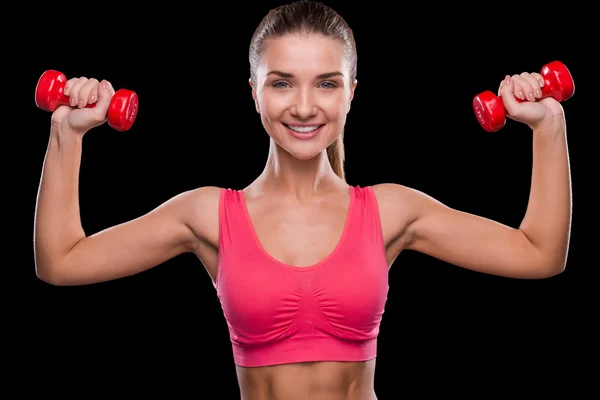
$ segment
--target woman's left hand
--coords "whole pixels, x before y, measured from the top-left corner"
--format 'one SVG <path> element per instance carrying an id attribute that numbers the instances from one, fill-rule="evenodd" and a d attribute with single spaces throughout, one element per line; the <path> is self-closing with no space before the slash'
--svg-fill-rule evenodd
<path id="1" fill-rule="evenodd" d="M 502 98 L 508 117 L 516 121 L 524 123 L 534 130 L 547 124 L 561 123 L 564 116 L 564 111 L 562 105 L 554 99 L 549 97 L 541 99 L 544 80 L 541 74 L 524 72 L 519 75 L 515 75 L 511 76 L 507 75 L 500 85 L 498 93 Z"/>

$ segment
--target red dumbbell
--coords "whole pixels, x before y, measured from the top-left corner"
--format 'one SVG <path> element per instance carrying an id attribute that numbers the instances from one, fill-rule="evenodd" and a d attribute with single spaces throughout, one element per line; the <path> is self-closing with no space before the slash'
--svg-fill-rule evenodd
<path id="1" fill-rule="evenodd" d="M 60 105 L 69 105 L 69 96 L 64 95 L 64 89 L 67 79 L 63 73 L 53 70 L 47 70 L 41 76 L 36 86 L 35 95 L 35 101 L 37 106 L 46 111 L 52 112 L 57 109 Z M 119 89 L 115 94 L 111 100 L 107 114 L 108 124 L 114 129 L 120 131 L 126 131 L 130 129 L 134 122 L 137 116 L 139 104 L 137 93 L 127 89 Z M 96 103 L 86 105 L 86 108 L 94 108 Z"/>
<path id="2" fill-rule="evenodd" d="M 542 88 L 542 98 L 551 97 L 560 102 L 566 101 L 573 96 L 575 88 L 573 79 L 571 73 L 564 64 L 558 61 L 553 61 L 543 66 L 541 73 L 544 79 L 544 85 Z M 473 108 L 477 119 L 481 126 L 488 132 L 494 132 L 504 127 L 506 120 L 506 111 L 501 98 L 490 91 L 485 91 L 474 97 L 473 102 Z M 515 98 L 519 102 L 525 101 Z"/>

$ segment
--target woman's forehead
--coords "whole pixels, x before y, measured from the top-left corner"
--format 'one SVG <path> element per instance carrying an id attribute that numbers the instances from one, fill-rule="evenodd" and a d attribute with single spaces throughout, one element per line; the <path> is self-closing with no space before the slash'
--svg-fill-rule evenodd
<path id="1" fill-rule="evenodd" d="M 264 75 L 274 70 L 295 75 L 318 75 L 338 71 L 342 72 L 346 68 L 344 48 L 340 41 L 319 35 L 311 34 L 294 34 L 275 39 L 270 39 L 266 44 L 265 51 L 262 58 L 262 64 L 261 68 Z"/>

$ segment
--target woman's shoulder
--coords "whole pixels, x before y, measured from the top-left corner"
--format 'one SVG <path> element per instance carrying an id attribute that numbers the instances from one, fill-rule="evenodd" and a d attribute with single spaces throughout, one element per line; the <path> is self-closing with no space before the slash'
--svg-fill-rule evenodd
<path id="1" fill-rule="evenodd" d="M 218 202 L 221 195 L 221 190 L 226 190 L 228 189 L 216 186 L 201 186 L 184 192 L 179 195 L 184 198 L 188 201 L 195 204 L 199 202 L 204 203 L 211 203 Z"/>
<path id="2" fill-rule="evenodd" d="M 373 190 L 379 201 L 383 202 L 387 202 L 391 201 L 396 203 L 400 201 L 403 202 L 410 202 L 419 201 L 419 199 L 427 195 L 417 189 L 400 184 L 394 183 L 380 183 L 368 186 Z"/>
<path id="3" fill-rule="evenodd" d="M 192 230 L 198 239 L 205 243 L 209 243 L 216 247 L 218 243 L 218 223 L 219 205 L 222 191 L 227 189 L 216 186 L 202 186 L 183 192 L 176 196 L 179 200 L 179 211 L 182 222 Z"/>
<path id="4" fill-rule="evenodd" d="M 431 199 L 428 195 L 422 192 L 417 189 L 400 184 L 394 183 L 378 183 L 370 186 L 374 193 L 384 218 L 398 219 L 399 217 L 410 218 L 410 214 L 414 212 Z"/>
<path id="5" fill-rule="evenodd" d="M 202 186 L 182 192 L 172 198 L 169 202 L 174 203 L 176 209 L 182 219 L 188 223 L 210 220 L 217 213 L 220 199 L 223 188 L 216 186 Z"/>

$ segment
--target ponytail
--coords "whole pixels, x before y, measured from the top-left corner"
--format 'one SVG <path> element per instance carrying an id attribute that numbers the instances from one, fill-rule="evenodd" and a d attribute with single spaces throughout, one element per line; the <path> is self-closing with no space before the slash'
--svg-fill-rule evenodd
<path id="1" fill-rule="evenodd" d="M 331 166 L 336 175 L 345 181 L 344 162 L 344 151 L 343 134 L 341 134 L 326 150 L 327 155 Z"/>

